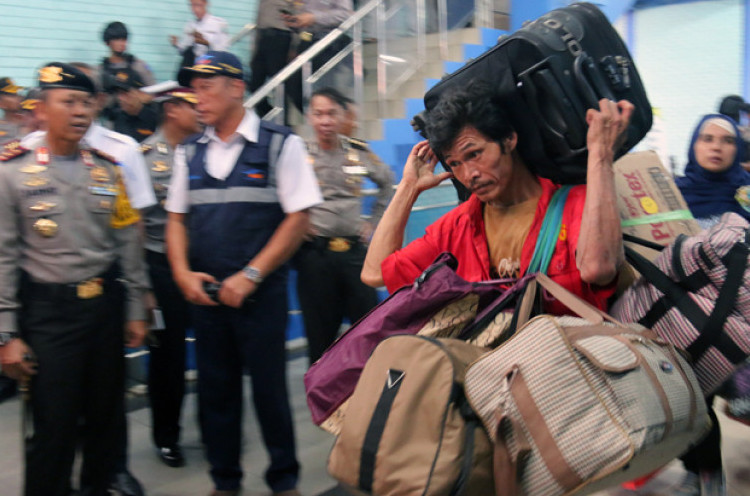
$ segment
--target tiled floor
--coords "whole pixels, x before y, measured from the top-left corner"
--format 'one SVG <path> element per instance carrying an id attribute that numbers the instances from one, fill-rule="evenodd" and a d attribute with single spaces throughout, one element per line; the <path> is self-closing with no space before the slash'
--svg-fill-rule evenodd
<path id="1" fill-rule="evenodd" d="M 205 496 L 212 488 L 207 472 L 208 467 L 203 457 L 195 417 L 195 396 L 191 394 L 186 399 L 183 420 L 183 444 L 188 462 L 184 468 L 170 468 L 158 462 L 150 443 L 150 416 L 147 408 L 137 408 L 129 414 L 130 432 L 130 469 L 143 483 L 149 496 Z M 300 486 L 301 493 L 307 496 L 317 495 L 333 487 L 335 483 L 326 473 L 326 461 L 333 439 L 311 423 L 305 401 L 302 379 L 307 363 L 306 358 L 300 357 L 289 360 L 289 376 L 294 413 L 297 429 L 298 455 L 303 468 Z M 21 493 L 20 401 L 15 399 L 0 404 L 0 496 L 14 496 Z M 750 496 L 750 428 L 719 415 L 723 434 L 723 449 L 729 487 L 729 496 Z M 267 462 L 266 454 L 260 441 L 252 410 L 248 407 L 245 428 L 245 444 L 243 464 L 246 471 L 243 496 L 258 496 L 270 494 L 263 481 L 262 474 Z M 678 463 L 673 463 L 638 494 L 643 495 L 670 495 L 670 489 L 681 477 L 682 471 Z M 597 496 L 631 496 L 636 493 L 622 490 L 614 490 Z M 144 403 L 136 400 L 135 405 Z"/>

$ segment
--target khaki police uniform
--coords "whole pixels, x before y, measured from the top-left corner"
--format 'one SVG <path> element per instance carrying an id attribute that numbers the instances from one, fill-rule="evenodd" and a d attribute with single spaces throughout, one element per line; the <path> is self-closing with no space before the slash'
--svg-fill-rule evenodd
<path id="1" fill-rule="evenodd" d="M 139 217 L 129 203 L 118 167 L 104 155 L 92 149 L 80 149 L 76 156 L 63 158 L 51 156 L 44 135 L 26 149 L 16 142 L 5 146 L 0 157 L 0 281 L 0 333 L 18 333 L 34 353 L 38 368 L 30 383 L 33 426 L 27 434 L 25 495 L 68 495 L 75 449 L 81 440 L 84 454 L 81 485 L 94 494 L 106 494 L 114 461 L 114 444 L 118 414 L 122 406 L 124 364 L 122 351 L 125 320 L 144 320 L 143 294 L 147 285 L 136 223 Z"/>
<path id="2" fill-rule="evenodd" d="M 160 448 L 173 448 L 178 444 L 180 431 L 179 419 L 185 388 L 184 374 L 185 370 L 185 335 L 189 322 L 189 305 L 174 282 L 165 249 L 165 233 L 167 213 L 164 207 L 173 170 L 174 148 L 169 146 L 160 127 L 155 133 L 144 141 L 140 148 L 147 166 L 157 201 L 155 205 L 142 210 L 146 234 L 145 246 L 147 263 L 152 287 L 165 324 L 164 329 L 157 330 L 152 334 L 155 338 L 150 345 L 150 354 L 148 382 L 152 416 L 152 435 L 155 445 Z"/>
<path id="3" fill-rule="evenodd" d="M 360 281 L 360 274 L 368 246 L 360 240 L 360 232 L 365 221 L 362 216 L 363 204 L 363 189 L 374 186 L 378 188 L 369 221 L 375 227 L 393 194 L 393 179 L 391 170 L 374 155 L 363 141 L 340 136 L 340 146 L 332 150 L 323 150 L 314 143 L 308 143 L 308 152 L 325 201 L 311 209 L 311 223 L 316 235 L 303 245 L 295 258 L 295 265 L 298 271 L 297 289 L 304 320 L 311 363 L 318 359 L 335 338 L 345 316 L 352 324 L 370 310 L 377 302 L 376 291 Z"/>

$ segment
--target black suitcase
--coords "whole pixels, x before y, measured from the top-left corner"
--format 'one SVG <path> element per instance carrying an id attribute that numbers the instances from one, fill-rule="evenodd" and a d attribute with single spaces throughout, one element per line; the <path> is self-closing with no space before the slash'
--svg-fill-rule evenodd
<path id="1" fill-rule="evenodd" d="M 616 100 L 626 99 L 635 105 L 626 142 L 616 154 L 616 158 L 624 154 L 643 138 L 652 125 L 652 111 L 642 83 L 626 46 L 606 17 L 597 7 L 588 3 L 577 3 L 567 7 L 551 11 L 512 34 L 499 39 L 497 45 L 455 72 L 447 76 L 425 94 L 424 101 L 426 110 L 432 109 L 446 90 L 465 85 L 474 80 L 484 80 L 497 90 L 499 99 L 519 135 L 518 150 L 525 162 L 535 173 L 559 183 L 585 183 L 587 156 L 586 143 L 587 127 L 585 116 L 587 108 L 598 108 L 598 99 L 605 98 Z M 429 113 L 415 117 L 413 124 L 422 130 Z M 462 200 L 466 194 L 459 189 Z"/>

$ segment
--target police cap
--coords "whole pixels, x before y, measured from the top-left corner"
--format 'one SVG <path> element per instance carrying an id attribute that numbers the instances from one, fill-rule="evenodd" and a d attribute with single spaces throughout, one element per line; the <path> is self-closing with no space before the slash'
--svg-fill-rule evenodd
<path id="1" fill-rule="evenodd" d="M 124 23 L 117 21 L 115 21 L 108 24 L 105 28 L 102 35 L 103 40 L 105 43 L 109 43 L 109 41 L 116 39 L 128 39 L 128 32 L 126 27 Z"/>
<path id="2" fill-rule="evenodd" d="M 8 77 L 2 77 L 0 80 L 0 93 L 8 94 L 17 95 L 22 88 L 22 87 L 16 85 L 12 79 Z"/>
<path id="3" fill-rule="evenodd" d="M 203 77 L 224 76 L 243 80 L 243 71 L 241 62 L 235 55 L 229 52 L 221 51 L 209 51 L 204 55 L 197 58 L 194 65 L 189 67 L 184 67 L 179 71 L 178 78 L 179 84 L 186 87 L 190 86 L 190 83 L 194 77 Z"/>
<path id="4" fill-rule="evenodd" d="M 69 64 L 57 62 L 52 62 L 47 64 L 39 70 L 39 88 L 43 90 L 52 89 L 69 89 L 87 92 L 95 94 L 95 86 L 91 79 L 80 70 Z"/>

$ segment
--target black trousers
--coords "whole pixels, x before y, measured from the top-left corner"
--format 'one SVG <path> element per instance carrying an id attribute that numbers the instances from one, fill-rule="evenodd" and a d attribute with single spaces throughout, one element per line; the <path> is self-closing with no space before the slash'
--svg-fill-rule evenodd
<path id="1" fill-rule="evenodd" d="M 288 62 L 292 36 L 290 31 L 269 28 L 258 30 L 254 53 L 250 63 L 251 75 L 249 89 L 252 94 L 284 67 Z M 272 105 L 265 99 L 256 105 L 256 113 L 262 117 L 272 109 Z"/>
<path id="2" fill-rule="evenodd" d="M 294 262 L 298 272 L 297 288 L 308 344 L 309 359 L 311 364 L 318 360 L 335 339 L 345 316 L 353 324 L 377 304 L 377 295 L 375 290 L 361 282 L 360 275 L 366 252 L 366 247 L 358 243 L 354 244 L 349 251 L 341 252 L 329 251 L 326 238 L 317 238 L 312 242 L 308 242 L 303 245 L 295 256 Z"/>
<path id="3" fill-rule="evenodd" d="M 683 463 L 685 469 L 694 473 L 698 473 L 702 470 L 707 471 L 714 471 L 722 468 L 721 442 L 721 435 L 719 423 L 713 407 L 714 396 L 707 397 L 708 412 L 712 422 L 711 430 L 701 442 L 689 451 L 679 458 Z"/>
<path id="4" fill-rule="evenodd" d="M 166 255 L 146 250 L 146 257 L 152 286 L 165 323 L 165 329 L 153 332 L 154 339 L 150 347 L 150 358 L 148 376 L 148 385 L 152 416 L 152 435 L 155 445 L 159 447 L 176 445 L 179 441 L 180 429 L 180 418 L 185 388 L 185 336 L 189 321 L 190 307 L 172 278 L 172 273 Z"/>
<path id="5" fill-rule="evenodd" d="M 276 279 L 262 282 L 260 291 L 254 295 L 255 301 L 241 308 L 192 306 L 197 350 L 199 413 L 202 437 L 211 469 L 211 476 L 218 490 L 232 490 L 238 488 L 243 474 L 240 462 L 242 441 L 243 374 L 248 371 L 252 386 L 252 400 L 270 462 L 265 474 L 265 480 L 274 493 L 296 488 L 300 463 L 296 459 L 294 428 L 287 390 L 286 373 L 285 331 L 287 318 L 287 282 Z"/>
<path id="6" fill-rule="evenodd" d="M 117 424 L 122 408 L 124 364 L 123 354 L 124 288 L 112 278 L 107 278 L 102 296 L 89 299 L 77 299 L 75 288 L 31 283 L 23 276 L 20 296 L 22 307 L 19 317 L 22 335 L 33 351 L 38 362 L 38 372 L 31 381 L 31 409 L 33 417 L 33 433 L 26 441 L 25 496 L 66 496 L 70 494 L 72 468 L 77 444 L 81 441 L 83 454 L 80 485 L 82 495 L 106 496 L 115 461 Z"/>

